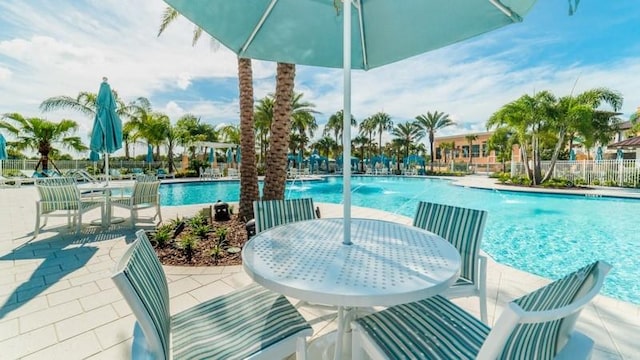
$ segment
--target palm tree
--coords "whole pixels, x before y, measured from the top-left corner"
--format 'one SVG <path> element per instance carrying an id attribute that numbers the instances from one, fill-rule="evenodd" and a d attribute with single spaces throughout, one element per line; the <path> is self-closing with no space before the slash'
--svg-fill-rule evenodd
<path id="1" fill-rule="evenodd" d="M 196 148 L 192 144 L 198 141 L 218 141 L 218 133 L 212 125 L 201 122 L 201 119 L 191 114 L 185 114 L 177 120 L 176 125 L 178 133 L 178 144 L 189 149 L 191 159 L 195 159 L 195 152 Z"/>
<path id="2" fill-rule="evenodd" d="M 343 130 L 343 110 L 339 110 L 334 114 L 330 116 L 326 125 L 324 129 L 323 136 L 328 135 L 332 130 L 335 137 L 335 140 L 338 144 L 343 142 L 338 140 L 342 136 Z M 357 122 L 353 115 L 351 117 L 351 126 L 357 126 Z"/>
<path id="3" fill-rule="evenodd" d="M 487 146 L 489 151 L 494 151 L 497 159 L 502 164 L 503 172 L 506 172 L 506 162 L 511 160 L 512 156 L 513 145 L 515 145 L 515 137 L 512 131 L 507 128 L 500 127 L 496 129 L 487 142 Z"/>
<path id="4" fill-rule="evenodd" d="M 441 149 L 443 156 L 443 160 L 446 165 L 447 162 L 447 154 L 451 154 L 451 151 L 454 149 L 455 145 L 453 142 L 444 142 L 440 144 L 439 147 Z M 450 158 L 453 159 L 453 157 Z"/>
<path id="5" fill-rule="evenodd" d="M 266 168 L 263 191 L 263 200 L 272 200 L 283 199 L 286 181 L 286 174 L 288 142 L 291 125 L 292 104 L 295 74 L 295 65 L 282 63 L 277 63 L 276 86 L 274 109 L 274 117 L 270 127 L 269 149 L 266 160 Z"/>
<path id="6" fill-rule="evenodd" d="M 318 127 L 314 114 L 318 112 L 314 110 L 315 104 L 301 100 L 303 93 L 294 94 L 292 101 L 292 131 L 293 129 L 292 136 L 296 131 L 297 144 L 300 150 L 302 156 L 304 153 L 305 147 L 309 140 L 309 139 L 314 137 L 314 134 Z"/>
<path id="7" fill-rule="evenodd" d="M 379 137 L 379 155 L 382 155 L 382 135 L 384 131 L 391 131 L 393 128 L 393 122 L 391 119 L 390 115 L 383 112 L 378 112 L 371 117 L 372 121 L 377 128 L 377 132 Z"/>
<path id="8" fill-rule="evenodd" d="M 442 112 L 435 111 L 434 113 L 429 112 L 425 115 L 420 115 L 416 117 L 416 121 L 423 130 L 428 133 L 428 136 L 430 144 L 430 152 L 431 160 L 430 169 L 433 173 L 434 154 L 434 150 L 433 145 L 435 137 L 435 133 L 439 130 L 444 128 L 455 124 L 449 117 L 449 115 Z"/>
<path id="9" fill-rule="evenodd" d="M 472 164 L 473 150 L 472 152 L 473 141 L 477 140 L 478 138 L 479 137 L 475 134 L 468 134 L 470 135 L 466 135 L 465 138 L 467 140 L 468 144 L 468 150 L 469 162 L 469 166 L 473 165 Z"/>
<path id="10" fill-rule="evenodd" d="M 240 182 L 241 186 L 239 208 L 239 216 L 247 220 L 253 218 L 253 201 L 258 200 L 259 194 L 257 171 L 257 167 L 255 161 L 255 134 L 253 126 L 253 100 L 252 67 L 251 59 L 243 58 L 238 57 L 238 70 L 240 113 L 241 147 L 242 156 L 240 165 L 241 171 Z M 170 7 L 166 7 L 162 19 L 159 31 L 158 36 L 180 15 L 178 11 Z M 192 45 L 196 44 L 202 34 L 202 29 L 195 25 L 192 40 Z"/>
<path id="11" fill-rule="evenodd" d="M 223 127 L 219 131 L 224 142 L 228 143 L 239 144 L 241 143 L 241 138 L 240 127 L 237 125 L 227 125 Z"/>
<path id="12" fill-rule="evenodd" d="M 40 159 L 35 169 L 36 170 L 41 163 L 43 172 L 48 171 L 49 155 L 57 151 L 54 146 L 58 144 L 63 147 L 80 152 L 88 150 L 88 147 L 84 145 L 79 136 L 72 136 L 78 129 L 78 125 L 74 120 L 64 119 L 57 123 L 36 117 L 26 118 L 18 113 L 7 113 L 2 116 L 3 121 L 0 121 L 0 127 L 9 131 L 18 139 L 10 144 L 15 150 L 20 151 L 28 149 L 37 151 L 40 155 Z M 7 122 L 7 120 L 14 123 Z"/>
<path id="13" fill-rule="evenodd" d="M 324 154 L 328 159 L 332 151 L 336 151 L 338 144 L 331 137 L 325 136 L 320 139 L 314 144 L 314 148 L 317 149 L 320 154 Z"/>
<path id="14" fill-rule="evenodd" d="M 360 171 L 364 173 L 364 166 L 365 152 L 370 143 L 369 139 L 365 136 L 361 135 L 359 135 L 352 140 L 352 144 L 354 148 L 360 148 L 360 159 L 361 157 L 360 166 Z"/>
<path id="15" fill-rule="evenodd" d="M 402 146 L 405 149 L 404 154 L 404 158 L 408 157 L 411 148 L 414 142 L 418 138 L 423 137 L 424 130 L 419 126 L 417 122 L 407 122 L 398 124 L 392 129 L 392 134 Z"/>
<path id="16" fill-rule="evenodd" d="M 259 100 L 255 107 L 255 113 L 254 117 L 255 121 L 254 125 L 260 147 L 260 154 L 259 158 L 263 163 L 266 154 L 271 123 L 273 119 L 273 114 L 274 98 L 269 95 Z"/>
<path id="17" fill-rule="evenodd" d="M 372 138 L 376 130 L 376 125 L 372 117 L 370 117 L 365 119 L 360 123 L 359 127 L 359 131 L 361 135 L 369 136 L 368 137 L 368 144 L 373 144 Z M 370 150 L 368 158 L 371 158 L 371 152 Z"/>

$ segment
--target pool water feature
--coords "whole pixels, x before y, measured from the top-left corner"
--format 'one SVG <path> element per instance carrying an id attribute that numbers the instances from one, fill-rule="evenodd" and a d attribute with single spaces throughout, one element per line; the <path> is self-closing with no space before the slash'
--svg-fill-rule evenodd
<path id="1" fill-rule="evenodd" d="M 635 220 L 640 204 L 640 200 L 570 195 L 537 194 L 503 191 L 473 189 L 452 185 L 449 181 L 437 179 L 394 177 L 352 177 L 352 205 L 378 209 L 406 216 L 413 217 L 418 201 L 427 201 L 486 210 L 489 214 L 481 248 L 499 262 L 522 270 L 549 278 L 557 278 L 590 262 L 601 259 L 613 264 L 613 268 L 605 283 L 603 293 L 622 300 L 640 304 L 640 283 L 637 279 L 640 254 L 640 233 L 635 225 Z M 163 184 L 160 190 L 163 205 L 178 205 L 212 203 L 219 199 L 229 202 L 237 202 L 239 198 L 239 182 L 210 182 Z M 297 180 L 287 185 L 286 198 L 312 197 L 315 202 L 342 203 L 342 177 L 329 177 L 323 180 L 303 181 Z"/>

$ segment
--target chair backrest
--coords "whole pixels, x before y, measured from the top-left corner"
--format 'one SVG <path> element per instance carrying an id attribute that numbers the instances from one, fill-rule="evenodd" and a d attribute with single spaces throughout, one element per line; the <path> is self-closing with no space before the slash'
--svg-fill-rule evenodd
<path id="1" fill-rule="evenodd" d="M 159 191 L 160 181 L 157 180 L 153 181 L 138 181 L 138 180 L 134 183 L 134 187 L 131 198 L 132 205 L 145 204 L 154 204 L 159 202 Z"/>
<path id="2" fill-rule="evenodd" d="M 253 205 L 256 228 L 256 234 L 272 227 L 298 221 L 309 220 L 315 219 L 316 217 L 312 198 L 304 198 L 302 199 L 276 200 L 254 201 Z"/>
<path id="3" fill-rule="evenodd" d="M 158 180 L 157 176 L 155 175 L 139 174 L 141 175 L 136 175 L 136 179 L 135 177 L 136 182 L 154 182 Z"/>
<path id="4" fill-rule="evenodd" d="M 432 232 L 440 236 L 450 242 L 458 251 L 461 257 L 461 265 L 460 276 L 465 279 L 475 283 L 478 272 L 478 256 L 487 215 L 486 211 L 420 201 L 417 211 L 413 221 L 413 225 Z"/>
<path id="5" fill-rule="evenodd" d="M 132 310 L 143 332 L 149 350 L 157 359 L 169 359 L 170 335 L 170 322 L 169 293 L 165 274 L 152 246 L 143 230 L 136 232 L 137 238 L 116 265 L 112 279 Z"/>
<path id="6" fill-rule="evenodd" d="M 45 213 L 52 212 L 58 210 L 78 210 L 80 203 L 80 193 L 75 178 L 67 177 L 53 177 L 49 178 L 38 178 L 35 184 L 40 196 L 40 201 L 42 212 Z"/>
<path id="7" fill-rule="evenodd" d="M 598 293 L 611 266 L 605 262 L 597 261 L 543 287 L 511 302 L 498 320 L 485 341 L 479 355 L 494 359 L 498 356 L 502 359 L 553 359 L 567 342 L 580 312 Z"/>

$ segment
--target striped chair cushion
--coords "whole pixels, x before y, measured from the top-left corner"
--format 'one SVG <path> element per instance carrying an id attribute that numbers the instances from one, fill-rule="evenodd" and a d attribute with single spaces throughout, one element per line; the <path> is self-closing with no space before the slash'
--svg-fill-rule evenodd
<path id="1" fill-rule="evenodd" d="M 541 323 L 517 325 L 509 338 L 500 359 L 553 359 L 558 351 L 558 343 L 560 331 L 564 319 Z M 513 301 L 526 311 L 546 311 L 560 308 L 569 305 L 582 293 L 585 288 L 591 288 L 594 283 L 595 271 L 598 267 L 598 261 L 576 271 L 546 286 Z"/>
<path id="2" fill-rule="evenodd" d="M 315 218 L 315 212 L 312 198 L 305 198 L 301 199 L 277 200 L 254 201 L 254 215 L 256 222 L 256 231 L 257 233 L 276 226 L 293 222 L 307 220 L 311 220 Z"/>
<path id="3" fill-rule="evenodd" d="M 136 181 L 132 195 L 132 205 L 146 204 L 153 203 L 157 203 L 158 201 L 160 181 L 154 181 L 146 182 Z"/>
<path id="4" fill-rule="evenodd" d="M 383 352 L 388 359 L 473 359 L 474 360 L 490 330 L 489 327 L 448 300 L 440 296 L 437 296 L 420 301 L 391 307 L 386 310 L 355 320 Z"/>
<path id="5" fill-rule="evenodd" d="M 59 210 L 77 210 L 82 206 L 80 203 L 80 194 L 76 182 L 74 178 L 57 177 L 55 178 L 49 178 L 39 179 L 36 184 L 40 197 L 40 201 L 43 213 L 48 213 Z M 82 208 L 90 207 L 88 203 Z"/>
<path id="6" fill-rule="evenodd" d="M 138 296 L 141 300 L 143 305 L 150 317 L 160 339 L 163 350 L 165 354 L 165 358 L 169 359 L 170 329 L 169 294 L 165 274 L 152 246 L 149 241 L 144 232 L 139 232 L 137 241 L 131 246 L 135 247 L 126 266 L 122 271 Z"/>
<path id="7" fill-rule="evenodd" d="M 177 314 L 172 317 L 173 355 L 174 359 L 243 359 L 301 331 L 308 330 L 311 334 L 311 328 L 286 298 L 257 285 L 252 285 L 219 298 L 213 299 Z"/>
<path id="8" fill-rule="evenodd" d="M 486 220 L 487 212 L 485 211 L 432 203 L 424 202 L 420 201 L 416 214 L 414 218 L 413 225 L 432 232 L 440 236 L 450 242 L 459 251 L 461 258 L 461 270 L 460 277 L 472 282 L 474 282 L 476 278 L 478 263 L 478 255 L 481 241 Z"/>

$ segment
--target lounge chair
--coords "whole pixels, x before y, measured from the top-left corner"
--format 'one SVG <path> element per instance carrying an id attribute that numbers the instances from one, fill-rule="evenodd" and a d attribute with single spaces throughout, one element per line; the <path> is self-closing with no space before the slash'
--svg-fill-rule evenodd
<path id="1" fill-rule="evenodd" d="M 35 185 L 41 198 L 36 203 L 36 221 L 34 235 L 34 239 L 39 234 L 40 228 L 40 220 L 43 215 L 45 220 L 41 227 L 46 226 L 47 220 L 49 216 L 66 216 L 68 219 L 68 225 L 76 224 L 76 234 L 80 233 L 83 214 L 95 208 L 100 207 L 103 219 L 104 217 L 104 206 L 105 202 L 103 196 L 96 197 L 82 196 L 81 195 L 74 178 L 59 177 L 38 179 Z M 61 215 L 57 212 L 63 212 Z"/>
<path id="2" fill-rule="evenodd" d="M 597 295 L 610 268 L 607 263 L 599 261 L 589 265 L 554 282 L 509 303 L 492 329 L 442 296 L 438 296 L 412 303 L 395 306 L 353 321 L 353 359 L 361 359 L 364 351 L 373 359 L 526 359 L 588 359 L 595 343 L 585 335 L 573 329 L 582 308 Z"/>
<path id="3" fill-rule="evenodd" d="M 312 198 L 304 198 L 302 199 L 274 200 L 254 201 L 253 204 L 256 233 L 263 231 L 272 227 L 298 221 L 309 220 L 315 219 L 317 215 Z"/>
<path id="4" fill-rule="evenodd" d="M 160 182 L 156 179 L 151 179 L 144 177 L 138 177 L 134 185 L 132 194 L 129 196 L 114 197 L 110 200 L 112 205 L 130 210 L 132 226 L 135 229 L 136 222 L 138 217 L 138 212 L 143 209 L 151 208 L 155 208 L 155 213 L 152 219 L 154 220 L 158 218 L 159 222 L 162 222 L 160 203 L 160 197 L 159 190 Z"/>
<path id="5" fill-rule="evenodd" d="M 420 201 L 412 225 L 433 232 L 451 243 L 459 251 L 461 258 L 461 266 L 460 275 L 455 284 L 441 295 L 450 298 L 473 296 L 478 296 L 480 304 L 480 316 L 483 322 L 487 323 L 486 274 L 487 258 L 479 254 L 480 247 L 487 215 L 485 211 Z"/>
<path id="6" fill-rule="evenodd" d="M 233 168 L 229 168 L 228 170 L 227 168 L 227 173 L 229 177 L 233 179 L 237 179 L 239 176 L 238 170 Z"/>
<path id="7" fill-rule="evenodd" d="M 0 176 L 0 187 L 20 187 L 22 183 L 21 178 L 17 177 L 13 178 L 7 178 L 1 175 Z"/>
<path id="8" fill-rule="evenodd" d="M 133 311 L 137 321 L 134 327 L 132 353 L 128 358 L 171 359 L 282 359 L 296 352 L 298 358 L 304 358 L 306 350 L 306 337 L 311 336 L 313 332 L 310 326 L 285 297 L 254 284 L 210 300 L 171 316 L 169 304 L 170 300 L 167 281 L 161 265 L 144 231 L 137 231 L 137 238 L 117 264 L 112 279 Z"/>
<path id="9" fill-rule="evenodd" d="M 159 179 L 175 178 L 175 174 L 171 173 L 167 173 L 167 171 L 163 169 L 157 169 L 156 174 Z"/>
<path id="10" fill-rule="evenodd" d="M 134 180 L 137 179 L 138 176 L 142 176 L 146 174 L 142 168 L 133 168 L 132 171 L 132 177 Z"/>

